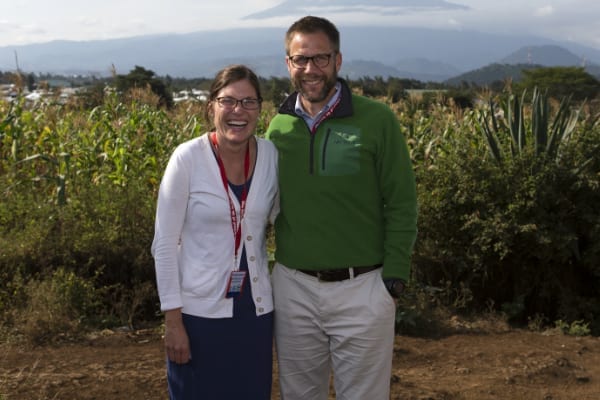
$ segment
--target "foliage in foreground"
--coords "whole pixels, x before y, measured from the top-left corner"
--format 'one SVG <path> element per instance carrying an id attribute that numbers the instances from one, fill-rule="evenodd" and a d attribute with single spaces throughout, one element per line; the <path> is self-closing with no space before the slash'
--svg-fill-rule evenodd
<path id="1" fill-rule="evenodd" d="M 560 129 L 570 127 L 550 153 L 538 151 L 539 134 L 556 120 L 556 111 L 543 98 L 534 124 L 530 104 L 511 98 L 491 103 L 493 108 L 456 109 L 440 98 L 429 100 L 426 106 L 410 97 L 393 105 L 406 132 L 417 174 L 420 206 L 419 235 L 414 258 L 414 274 L 409 301 L 402 303 L 398 316 L 400 332 L 421 334 L 438 328 L 432 321 L 444 306 L 464 312 L 490 310 L 503 313 L 514 322 L 525 323 L 532 315 L 548 324 L 561 320 L 561 326 L 584 326 L 599 334 L 600 244 L 594 238 L 600 237 L 600 162 L 597 156 L 600 130 L 595 114 L 586 108 L 578 116 L 565 109 L 565 120 L 555 125 Z M 175 145 L 203 133 L 202 104 L 180 104 L 168 111 L 158 109 L 159 98 L 141 90 L 124 101 L 109 93 L 97 107 L 89 110 L 73 105 L 42 103 L 30 108 L 22 102 L 0 104 L 0 322 L 35 341 L 45 341 L 60 335 L 75 335 L 88 328 L 122 325 L 133 327 L 156 320 L 158 309 L 150 247 L 153 231 L 156 193 L 163 169 Z M 276 107 L 265 103 L 258 130 L 263 132 Z"/>
<path id="2" fill-rule="evenodd" d="M 600 233 L 600 161 L 598 157 L 600 134 L 597 117 L 589 123 L 581 123 L 578 109 L 571 109 L 563 103 L 552 116 L 545 97 L 537 92 L 530 109 L 510 96 L 497 108 L 476 110 L 465 117 L 470 121 L 453 140 L 452 147 L 437 145 L 435 161 L 418 171 L 418 186 L 421 211 L 415 261 L 415 281 L 440 286 L 450 283 L 453 287 L 463 284 L 472 295 L 471 308 L 482 310 L 492 306 L 513 321 L 523 323 L 532 315 L 544 315 L 547 320 L 586 320 L 595 334 L 600 331 L 600 304 L 597 297 L 600 280 L 600 244 L 596 239 Z M 502 121 L 495 121 L 489 114 L 504 110 Z"/>
<path id="3" fill-rule="evenodd" d="M 152 260 L 148 250 L 152 236 L 156 191 L 165 163 L 175 145 L 199 133 L 201 126 L 198 110 L 182 109 L 180 114 L 171 116 L 153 106 L 133 101 L 128 105 L 119 102 L 114 95 L 109 95 L 104 105 L 85 111 L 69 106 L 40 103 L 31 109 L 23 103 L 1 104 L 2 156 L 0 183 L 2 198 L 0 205 L 0 263 L 1 267 L 0 312 L 5 314 L 23 307 L 34 300 L 31 282 L 56 279 L 54 272 L 62 268 L 97 289 L 94 313 L 88 316 L 89 309 L 76 309 L 72 316 L 82 320 L 83 325 L 126 323 L 133 324 L 134 315 L 143 320 L 154 318 L 155 298 L 147 288 L 153 280 Z"/>

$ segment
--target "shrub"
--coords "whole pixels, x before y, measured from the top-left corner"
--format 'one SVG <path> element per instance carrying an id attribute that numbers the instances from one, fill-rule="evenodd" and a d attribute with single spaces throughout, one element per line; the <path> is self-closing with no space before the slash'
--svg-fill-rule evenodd
<path id="1" fill-rule="evenodd" d="M 586 336 L 590 334 L 589 324 L 584 322 L 580 320 L 578 321 L 574 321 L 570 324 L 561 320 L 555 322 L 556 329 L 560 330 L 562 333 L 573 336 Z"/>
<path id="2" fill-rule="evenodd" d="M 425 284 L 436 285 L 450 280 L 456 287 L 463 284 L 472 289 L 474 309 L 484 309 L 490 299 L 514 321 L 525 322 L 528 316 L 542 314 L 553 320 L 560 318 L 571 320 L 583 319 L 597 324 L 600 306 L 596 293 L 600 284 L 600 249 L 596 238 L 600 231 L 600 197 L 597 155 L 587 156 L 580 148 L 581 142 L 589 140 L 590 131 L 574 131 L 569 141 L 562 141 L 560 149 L 553 147 L 551 152 L 539 152 L 539 140 L 532 139 L 531 125 L 522 120 L 524 130 L 519 131 L 528 138 L 515 152 L 512 130 L 485 131 L 485 138 L 465 129 L 461 139 L 455 139 L 456 149 L 436 159 L 433 166 L 425 170 L 417 169 L 420 208 L 419 233 L 414 259 L 416 279 Z M 487 151 L 495 146 L 497 151 Z"/>
<path id="3" fill-rule="evenodd" d="M 59 268 L 52 275 L 41 280 L 31 280 L 26 286 L 27 304 L 21 315 L 17 320 L 17 326 L 27 339 L 36 343 L 41 343 L 60 336 L 65 337 L 77 335 L 86 325 L 87 316 L 95 313 L 98 302 L 93 282 L 78 277 L 75 273 Z"/>

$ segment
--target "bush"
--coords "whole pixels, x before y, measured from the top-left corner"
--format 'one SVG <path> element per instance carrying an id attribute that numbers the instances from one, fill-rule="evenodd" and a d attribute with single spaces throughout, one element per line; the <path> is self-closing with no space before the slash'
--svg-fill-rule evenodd
<path id="1" fill-rule="evenodd" d="M 512 156 L 504 157 L 501 164 L 491 155 L 481 136 L 473 136 L 465 130 L 454 151 L 436 159 L 434 165 L 427 169 L 417 169 L 420 209 L 419 232 L 414 259 L 415 279 L 421 283 L 435 286 L 448 281 L 457 287 L 462 284 L 470 288 L 473 295 L 473 309 L 484 310 L 490 301 L 507 314 L 515 322 L 525 322 L 528 316 L 543 314 L 550 320 L 588 320 L 598 334 L 600 303 L 597 294 L 600 283 L 600 246 L 595 238 L 600 237 L 600 197 L 597 153 L 590 158 L 581 150 L 580 142 L 590 141 L 590 132 L 576 132 L 569 142 L 565 141 L 551 159 L 548 154 L 539 152 L 534 140 L 529 139 L 530 146 L 523 146 L 519 152 L 503 152 Z M 510 140 L 500 135 L 497 146 L 510 146 Z M 597 128 L 593 133 L 598 139 Z"/>
<path id="2" fill-rule="evenodd" d="M 67 272 L 64 268 L 59 268 L 50 276 L 41 280 L 32 280 L 25 286 L 25 293 L 27 297 L 27 305 L 16 320 L 17 327 L 26 338 L 37 344 L 42 343 L 57 337 L 77 336 L 85 326 L 89 326 L 88 316 L 96 314 L 98 301 L 93 282 L 81 278 L 72 272 Z"/>
<path id="3" fill-rule="evenodd" d="M 0 186 L 2 190 L 0 211 L 0 321 L 13 324 L 12 309 L 24 309 L 37 298 L 29 295 L 35 282 L 41 284 L 61 268 L 73 273 L 80 279 L 93 283 L 98 302 L 96 311 L 87 317 L 99 324 L 133 324 L 134 320 L 156 319 L 157 295 L 146 289 L 154 283 L 154 272 L 150 249 L 154 226 L 155 198 L 161 174 L 173 147 L 189 136 L 196 135 L 200 126 L 194 114 L 187 115 L 184 108 L 180 116 L 169 117 L 165 112 L 137 103 L 126 106 L 109 95 L 103 106 L 84 112 L 59 105 L 28 108 L 18 103 L 6 108 L 0 103 L 0 111 L 8 113 L 5 117 L 0 114 L 4 129 L 0 149 Z M 75 321 L 67 331 L 81 324 Z M 43 292 L 51 292 L 49 288 L 42 286 Z M 40 320 L 42 325 L 48 325 L 48 321 Z"/>

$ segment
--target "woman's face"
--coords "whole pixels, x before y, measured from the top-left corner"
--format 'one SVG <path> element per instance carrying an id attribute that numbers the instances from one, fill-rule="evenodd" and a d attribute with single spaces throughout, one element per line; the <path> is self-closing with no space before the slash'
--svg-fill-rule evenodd
<path id="1" fill-rule="evenodd" d="M 213 120 L 219 142 L 223 140 L 233 145 L 244 143 L 254 134 L 260 112 L 260 102 L 256 103 L 257 99 L 257 94 L 254 88 L 249 81 L 244 79 L 230 84 L 222 89 L 211 103 Z M 245 100 L 243 105 L 242 100 Z"/>

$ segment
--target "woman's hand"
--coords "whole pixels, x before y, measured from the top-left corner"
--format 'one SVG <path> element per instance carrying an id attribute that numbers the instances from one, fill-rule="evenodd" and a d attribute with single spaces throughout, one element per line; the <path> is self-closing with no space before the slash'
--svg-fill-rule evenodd
<path id="1" fill-rule="evenodd" d="M 165 349 L 169 360 L 178 364 L 184 364 L 190 361 L 191 356 L 188 336 L 182 321 L 181 309 L 177 309 L 173 310 L 165 311 Z"/>

